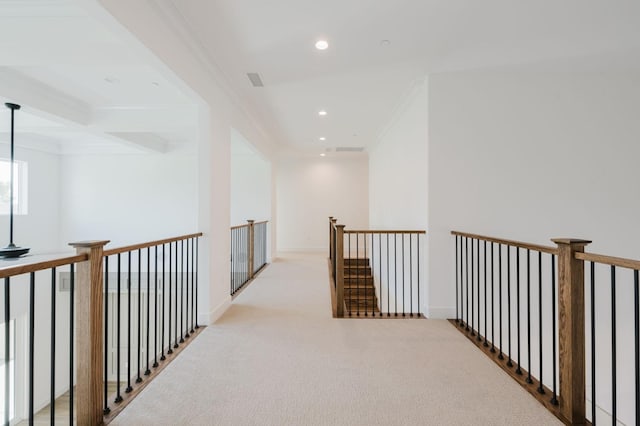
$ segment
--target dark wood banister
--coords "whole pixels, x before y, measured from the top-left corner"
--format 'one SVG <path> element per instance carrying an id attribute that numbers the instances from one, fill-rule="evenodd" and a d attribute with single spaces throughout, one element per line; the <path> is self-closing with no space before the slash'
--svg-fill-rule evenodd
<path id="1" fill-rule="evenodd" d="M 104 250 L 104 256 L 109 256 L 136 250 L 170 243 L 183 240 L 195 238 L 203 236 L 203 233 L 194 233 L 165 239 L 142 243 L 130 245 L 112 249 Z"/>

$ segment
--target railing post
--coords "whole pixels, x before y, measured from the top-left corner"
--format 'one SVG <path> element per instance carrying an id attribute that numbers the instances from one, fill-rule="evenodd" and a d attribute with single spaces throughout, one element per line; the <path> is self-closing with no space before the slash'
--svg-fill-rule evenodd
<path id="1" fill-rule="evenodd" d="M 336 316 L 340 318 L 344 317 L 344 229 L 345 225 L 336 225 L 336 229 L 335 233 L 336 243 L 335 253 L 336 271 L 335 281 L 336 287 Z"/>
<path id="2" fill-rule="evenodd" d="M 247 220 L 249 225 L 248 240 L 248 270 L 249 274 L 248 275 L 249 279 L 252 279 L 254 274 L 254 248 L 255 250 L 254 243 L 254 220 Z"/>
<path id="3" fill-rule="evenodd" d="M 329 257 L 333 262 L 333 218 L 331 215 L 329 218 Z"/>
<path id="4" fill-rule="evenodd" d="M 69 244 L 76 249 L 78 254 L 88 254 L 88 261 L 78 263 L 76 275 L 76 301 L 77 319 L 76 323 L 77 353 L 76 378 L 77 412 L 77 424 L 82 425 L 103 425 L 103 419 L 103 355 L 103 247 L 110 241 L 86 241 Z"/>
<path id="5" fill-rule="evenodd" d="M 576 239 L 558 238 L 551 240 L 558 245 L 558 271 L 559 365 L 559 396 L 560 412 L 571 425 L 586 425 L 585 410 L 585 330 L 584 269 L 584 261 L 575 258 L 575 252 L 584 252 L 584 247 L 592 241 Z"/>

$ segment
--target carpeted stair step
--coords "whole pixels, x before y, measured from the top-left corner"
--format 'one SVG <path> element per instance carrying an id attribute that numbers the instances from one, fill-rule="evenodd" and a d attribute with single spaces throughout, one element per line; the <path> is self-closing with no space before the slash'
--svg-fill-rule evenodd
<path id="1" fill-rule="evenodd" d="M 375 294 L 375 287 L 371 286 L 365 287 L 358 287 L 352 286 L 354 287 L 345 287 L 344 291 L 345 297 L 348 297 L 349 295 L 358 294 L 358 293 L 363 294 Z"/>
<path id="2" fill-rule="evenodd" d="M 363 286 L 372 286 L 374 282 L 373 277 L 369 276 L 368 277 L 364 276 L 345 276 L 344 279 L 344 283 L 345 287 L 350 286 L 358 285 Z"/>
<path id="3" fill-rule="evenodd" d="M 358 265 L 348 266 L 345 265 L 344 270 L 344 274 L 347 275 L 363 275 L 367 276 L 371 275 L 371 267 L 369 266 Z"/>
<path id="4" fill-rule="evenodd" d="M 344 261 L 344 265 L 345 267 L 358 266 L 368 266 L 369 264 L 369 259 L 365 258 L 345 258 Z"/>

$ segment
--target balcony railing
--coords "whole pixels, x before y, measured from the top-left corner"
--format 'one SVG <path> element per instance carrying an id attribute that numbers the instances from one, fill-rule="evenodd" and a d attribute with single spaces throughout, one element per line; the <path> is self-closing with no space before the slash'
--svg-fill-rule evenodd
<path id="1" fill-rule="evenodd" d="M 47 405 L 50 423 L 58 422 L 55 400 L 64 392 L 69 392 L 68 423 L 95 425 L 110 421 L 200 331 L 197 322 L 198 288 L 198 241 L 202 234 L 198 233 L 108 250 L 103 249 L 108 241 L 73 242 L 77 255 L 39 261 L 19 260 L 20 264 L 0 269 L 0 278 L 4 278 L 3 299 L 4 340 L 3 397 L 3 424 L 8 425 L 24 417 L 33 425 L 36 412 Z M 17 381 L 12 371 L 15 365 L 9 361 L 15 352 L 17 336 L 27 341 L 27 358 L 25 387 L 26 403 L 16 396 L 15 387 Z M 28 323 L 25 336 L 11 329 L 16 315 L 13 310 L 25 311 Z M 49 371 L 49 379 L 45 382 L 42 370 Z M 28 300 L 27 307 L 22 306 L 22 300 Z"/>
<path id="2" fill-rule="evenodd" d="M 231 227 L 231 263 L 230 294 L 233 296 L 243 288 L 267 263 L 267 233 L 268 221 L 256 222 L 248 219 L 247 224 L 238 226 Z"/>
<path id="3" fill-rule="evenodd" d="M 456 313 L 455 323 L 462 332 L 560 419 L 569 424 L 640 424 L 640 298 L 639 279 L 640 261 L 583 252 L 590 241 L 575 239 L 554 239 L 555 246 L 545 246 L 452 231 L 455 239 Z"/>

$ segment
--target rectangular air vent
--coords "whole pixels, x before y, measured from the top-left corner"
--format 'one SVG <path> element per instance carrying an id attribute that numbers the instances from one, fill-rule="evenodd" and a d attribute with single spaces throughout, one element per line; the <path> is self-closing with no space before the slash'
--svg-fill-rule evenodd
<path id="1" fill-rule="evenodd" d="M 247 75 L 253 86 L 254 87 L 264 87 L 264 85 L 259 74 L 257 73 L 247 73 Z"/>
<path id="2" fill-rule="evenodd" d="M 364 151 L 364 147 L 336 147 L 336 152 L 362 152 Z"/>

